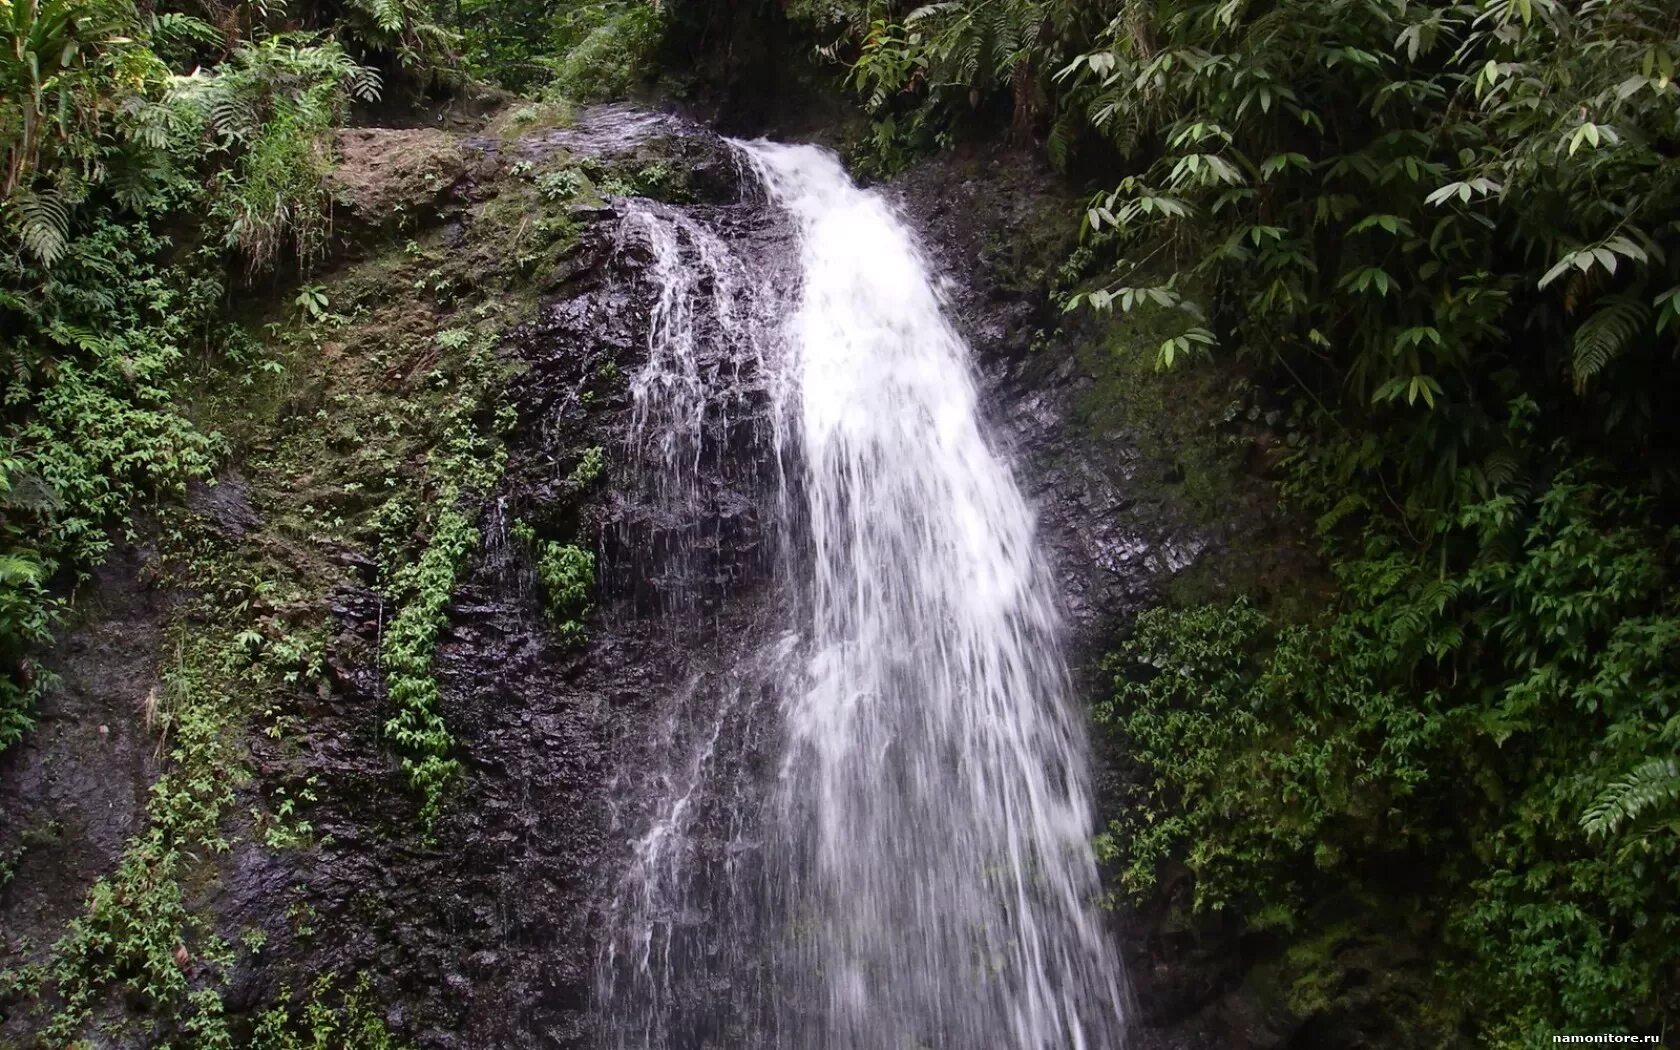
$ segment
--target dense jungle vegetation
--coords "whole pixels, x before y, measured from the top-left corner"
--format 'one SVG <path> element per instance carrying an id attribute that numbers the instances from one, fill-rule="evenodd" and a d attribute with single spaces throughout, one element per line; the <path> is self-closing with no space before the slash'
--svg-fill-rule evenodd
<path id="1" fill-rule="evenodd" d="M 67 583 L 99 560 L 145 502 L 208 475 L 218 456 L 218 435 L 195 428 L 183 410 L 182 393 L 206 355 L 239 357 L 249 340 L 224 316 L 232 294 L 255 283 L 304 277 L 328 249 L 332 202 L 323 178 L 331 165 L 331 135 L 353 106 L 394 108 L 490 75 L 560 101 L 621 95 L 639 79 L 657 40 L 658 12 L 644 4 L 527 5 L 512 22 L 514 4 L 457 5 L 445 15 L 403 0 L 358 0 L 342 5 L 227 4 L 139 5 L 123 0 L 6 0 L 0 11 L 0 146 L 5 152 L 0 214 L 6 240 L 0 258 L 0 360 L 7 376 L 0 472 L 5 550 L 0 566 L 0 649 L 9 672 L 0 677 L 0 748 L 27 729 L 32 696 L 45 686 L 28 653 L 49 638 Z M 325 313 L 325 306 L 299 295 L 300 313 Z"/>
<path id="2" fill-rule="evenodd" d="M 537 3 L 525 0 L 267 2 L 0 0 L 0 366 L 0 749 L 22 738 L 47 677 L 35 664 L 82 579 L 144 515 L 216 469 L 224 440 L 191 412 L 206 361 L 256 374 L 271 366 L 231 317 L 230 302 L 249 286 L 296 289 L 300 318 L 325 310 L 307 280 L 330 246 L 332 132 L 353 114 L 389 111 L 488 81 L 558 105 L 635 91 L 665 62 L 726 50 L 746 30 L 793 41 L 865 114 L 852 154 L 863 171 L 887 175 L 939 150 L 1002 139 L 1043 153 L 1060 178 L 1088 193 L 1081 242 L 1057 287 L 1071 320 L 1149 332 L 1154 366 L 1249 376 L 1275 410 L 1280 495 L 1313 535 L 1328 572 L 1289 601 L 1270 590 L 1148 612 L 1112 653 L 1113 691 L 1095 709 L 1104 731 L 1144 767 L 1102 837 L 1116 903 L 1170 901 L 1185 929 L 1238 938 L 1277 960 L 1290 1006 L 1308 1017 L 1372 1008 L 1404 1045 L 1537 1045 L 1558 1032 L 1665 1032 L 1680 1015 L 1680 459 L 1670 395 L 1680 371 L 1680 10 L 1659 0 L 1028 0 Z M 429 808 L 451 772 L 428 701 L 430 646 L 470 524 L 444 500 L 428 555 L 393 573 L 412 595 L 394 663 L 414 701 L 390 729 Z M 77 934 L 151 995 L 188 995 L 164 940 L 141 943 L 114 897 Z M 172 821 L 213 831 L 220 786 L 177 783 Z M 350 997 L 350 1013 L 318 1020 L 315 1034 L 386 1046 Z M 559 605 L 580 609 L 578 550 L 550 551 Z M 230 1039 L 207 1005 L 194 1032 L 206 1046 Z M 132 880 L 154 880 L 167 845 L 133 859 Z M 260 1045 L 308 1045 L 277 1016 Z M 179 901 L 161 901 L 156 922 L 174 924 Z M 58 981 L 74 1006 L 84 977 Z"/>
<path id="3" fill-rule="evenodd" d="M 83 1046 L 94 1023 L 161 1046 L 399 1047 L 364 973 L 320 973 L 262 1010 L 232 1020 L 222 999 L 237 964 L 259 956 L 268 934 L 256 924 L 222 937 L 194 895 L 241 836 L 279 852 L 315 842 L 304 808 L 315 799 L 313 775 L 257 767 L 247 736 L 297 750 L 296 691 L 321 689 L 330 572 L 270 538 L 239 544 L 184 506 L 188 485 L 211 481 L 233 444 L 219 426 L 270 426 L 269 488 L 291 490 L 330 445 L 359 450 L 342 460 L 341 496 L 368 489 L 350 524 L 297 493 L 276 531 L 327 540 L 363 528 L 378 559 L 378 587 L 393 611 L 377 657 L 394 711 L 380 731 L 418 802 L 416 838 L 426 840 L 458 770 L 431 665 L 462 560 L 480 540 L 472 516 L 501 468 L 497 435 L 509 422 L 494 345 L 520 300 L 509 292 L 533 263 L 576 242 L 563 218 L 528 232 L 529 201 L 504 202 L 528 249 L 477 266 L 474 303 L 461 304 L 457 277 L 415 239 L 393 251 L 427 276 L 414 288 L 440 312 L 440 330 L 423 334 L 419 390 L 389 384 L 391 340 L 365 340 L 351 371 L 371 374 L 289 432 L 274 382 L 320 358 L 328 331 L 341 341 L 380 328 L 387 288 L 351 273 L 328 294 L 318 271 L 347 253 L 334 237 L 334 133 L 349 121 L 426 121 L 429 107 L 514 84 L 527 93 L 520 119 L 563 121 L 571 103 L 622 94 L 645 79 L 662 22 L 644 3 L 534 5 L 460 4 L 445 10 L 413 2 L 137 4 L 129 0 L 0 0 L 0 367 L 0 752 L 28 734 L 53 677 L 41 661 L 101 563 L 123 543 L 146 543 L 157 553 L 147 570 L 183 596 L 165 623 L 159 682 L 132 717 L 154 735 L 163 770 L 146 795 L 143 823 L 53 943 L 33 947 L 0 933 L 7 958 L 33 960 L 0 973 L 0 1022 L 28 1014 L 38 1046 Z M 577 640 L 594 575 L 591 554 L 531 532 L 556 629 Z M 316 919 L 305 901 L 281 902 L 289 936 L 314 938 Z M 580 490 L 602 471 L 597 448 L 568 483 Z M 24 829 L 22 852 L 59 834 L 52 823 Z M 0 889 L 12 882 L 21 851 L 0 851 Z M 109 1016 L 112 996 L 123 998 L 138 1019 Z"/>

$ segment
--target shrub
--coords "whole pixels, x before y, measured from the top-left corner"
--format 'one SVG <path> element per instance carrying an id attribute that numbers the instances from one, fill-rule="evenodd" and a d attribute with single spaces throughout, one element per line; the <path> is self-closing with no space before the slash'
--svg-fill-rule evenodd
<path id="1" fill-rule="evenodd" d="M 1525 1044 L 1544 1031 L 1586 1031 L 1607 1022 L 1655 1026 L 1676 1004 L 1663 976 L 1678 966 L 1675 863 L 1680 849 L 1662 758 L 1680 746 L 1680 610 L 1667 586 L 1679 537 L 1645 522 L 1646 500 L 1606 486 L 1584 465 L 1530 498 L 1497 497 L 1465 506 L 1458 527 L 1476 538 L 1480 556 L 1460 568 L 1419 554 L 1404 537 L 1373 529 L 1336 564 L 1343 598 L 1319 623 L 1277 624 L 1247 604 L 1146 613 L 1110 662 L 1116 689 L 1097 714 L 1147 774 L 1129 789 L 1104 842 L 1126 892 L 1147 897 L 1163 873 L 1180 865 L 1191 875 L 1193 908 L 1243 915 L 1251 925 L 1310 929 L 1310 906 L 1327 895 L 1361 887 L 1378 899 L 1416 892 L 1420 909 L 1440 917 L 1432 938 L 1444 943 L 1436 996 L 1500 1045 Z M 1382 876 L 1394 864 L 1429 873 L 1403 889 Z M 1612 851 L 1594 841 L 1615 828 L 1623 833 Z M 1635 811 L 1657 819 L 1630 830 Z"/>
<path id="2" fill-rule="evenodd" d="M 403 753 L 400 764 L 410 783 L 422 796 L 421 824 L 429 831 L 439 819 L 446 789 L 462 767 L 448 754 L 455 742 L 440 713 L 441 694 L 432 670 L 439 634 L 447 622 L 448 605 L 461 564 L 478 541 L 478 534 L 464 514 L 448 509 L 434 522 L 430 543 L 419 559 L 398 571 L 391 590 L 410 596 L 385 629 L 380 651 L 389 695 L 398 712 L 386 722 L 385 731 Z"/>
<path id="3" fill-rule="evenodd" d="M 241 44 L 221 67 L 186 79 L 180 95 L 205 124 L 231 162 L 216 174 L 215 212 L 225 225 L 227 242 L 242 251 L 253 270 L 271 263 L 286 245 L 306 264 L 322 251 L 329 226 L 330 198 L 324 181 L 331 168 L 331 132 L 351 100 L 371 101 L 379 97 L 380 81 L 376 72 L 353 62 L 338 44 L 305 34 L 284 33 Z"/>
<path id="4" fill-rule="evenodd" d="M 544 62 L 553 75 L 546 92 L 573 101 L 594 101 L 625 97 L 654 71 L 654 53 L 662 37 L 663 21 L 658 10 L 651 4 L 632 0 L 621 4 L 600 6 L 594 22 L 582 36 L 556 59 Z"/>
<path id="5" fill-rule="evenodd" d="M 564 644 L 576 644 L 583 641 L 585 629 L 582 620 L 592 609 L 591 597 L 594 588 L 595 558 L 593 553 L 573 545 L 565 545 L 552 541 L 543 541 L 538 548 L 537 573 L 545 594 L 547 614 Z"/>

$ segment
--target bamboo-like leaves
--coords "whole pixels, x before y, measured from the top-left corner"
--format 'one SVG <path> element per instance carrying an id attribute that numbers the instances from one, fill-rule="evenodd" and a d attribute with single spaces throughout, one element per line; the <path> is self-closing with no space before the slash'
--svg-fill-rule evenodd
<path id="1" fill-rule="evenodd" d="M 1602 242 L 1568 251 L 1539 278 L 1538 287 L 1545 288 L 1572 268 L 1583 274 L 1599 267 L 1612 277 L 1618 272 L 1619 260 L 1624 259 L 1643 265 L 1650 261 L 1650 252 L 1626 235 L 1618 234 Z"/>

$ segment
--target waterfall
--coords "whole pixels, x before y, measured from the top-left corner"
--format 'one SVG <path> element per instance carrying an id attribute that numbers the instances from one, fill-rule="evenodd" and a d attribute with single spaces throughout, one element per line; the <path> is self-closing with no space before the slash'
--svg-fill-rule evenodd
<path id="1" fill-rule="evenodd" d="M 764 451 L 780 470 L 769 505 L 780 538 L 773 601 L 780 629 L 766 629 L 756 657 L 685 688 L 666 706 L 650 800 L 627 870 L 613 897 L 599 978 L 603 1013 L 619 1050 L 761 1047 L 771 1050 L 1073 1050 L 1119 1046 L 1123 995 L 1118 961 L 1101 928 L 1082 722 L 1070 702 L 1055 589 L 1036 548 L 1033 516 L 1002 457 L 983 432 L 968 349 L 946 316 L 928 262 L 884 198 L 854 186 L 833 155 L 810 146 L 736 144 L 791 229 L 796 260 L 791 279 L 698 283 L 681 262 L 745 274 L 755 261 L 719 263 L 724 247 L 665 218 L 648 231 L 660 294 L 646 368 L 637 382 L 639 428 L 663 412 L 661 440 L 674 440 L 709 397 L 691 324 L 675 339 L 669 301 L 709 310 L 715 339 L 754 347 L 754 390 L 770 423 Z M 697 483 L 698 454 L 658 461 L 676 488 Z M 696 817 L 704 805 L 728 811 L 721 823 Z"/>

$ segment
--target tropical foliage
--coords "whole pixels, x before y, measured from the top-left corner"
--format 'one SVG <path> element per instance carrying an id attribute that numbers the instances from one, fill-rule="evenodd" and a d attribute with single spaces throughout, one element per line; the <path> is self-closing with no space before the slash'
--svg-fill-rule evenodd
<path id="1" fill-rule="evenodd" d="M 1680 342 L 1680 10 L 1642 0 L 1491 0 L 954 2 L 924 5 L 846 4 L 807 13 L 875 120 L 870 147 L 882 165 L 1007 121 L 1018 141 L 1041 141 L 1052 162 L 1095 186 L 1084 215 L 1085 255 L 1103 261 L 1067 305 L 1119 314 L 1115 323 L 1160 331 L 1152 353 L 1163 370 L 1209 360 L 1248 371 L 1273 390 L 1294 450 L 1284 468 L 1288 503 L 1315 525 L 1338 595 L 1324 615 L 1296 623 L 1247 602 L 1150 613 L 1114 655 L 1115 693 L 1098 711 L 1142 769 L 1106 839 L 1122 895 L 1173 895 L 1191 913 L 1241 915 L 1248 928 L 1303 945 L 1323 935 L 1325 895 L 1412 901 L 1428 913 L 1433 1034 L 1525 1046 L 1560 1031 L 1659 1031 L 1680 1012 L 1674 921 L 1680 679 L 1675 424 L 1663 406 Z M 1413 873 L 1409 887 L 1382 881 L 1393 870 Z"/>
<path id="2" fill-rule="evenodd" d="M 338 43 L 308 35 L 281 33 L 238 46 L 213 73 L 198 72 L 180 81 L 175 94 L 213 138 L 210 160 L 227 159 L 214 174 L 212 205 L 227 244 L 242 250 L 252 268 L 270 265 L 286 247 L 305 264 L 320 253 L 330 220 L 325 178 L 330 169 L 330 133 L 352 101 L 370 102 L 379 99 L 381 82 L 376 70 L 356 64 Z"/>
<path id="3" fill-rule="evenodd" d="M 186 14 L 145 12 L 125 0 L 2 0 L 0 26 L 9 44 L 0 54 L 0 148 L 6 157 L 0 223 L 6 238 L 0 257 L 0 359 L 7 381 L 0 431 L 4 510 L 0 597 L 9 614 L 0 621 L 0 747 L 27 727 L 30 698 L 43 684 L 28 651 L 48 637 L 57 604 L 45 585 L 60 574 L 73 578 L 99 561 L 144 494 L 175 491 L 211 471 L 218 437 L 198 431 L 178 409 L 177 393 L 190 354 L 212 350 L 228 334 L 217 320 L 228 278 L 220 249 L 234 246 L 252 268 L 275 262 L 284 250 L 306 265 L 318 250 L 326 224 L 325 176 L 331 128 L 351 101 L 377 99 L 380 79 L 329 37 L 263 31 L 258 8 L 232 44 L 221 29 Z M 223 61 L 184 77 L 170 65 L 219 51 Z"/>
<path id="4" fill-rule="evenodd" d="M 478 75 L 517 90 L 540 90 L 547 95 L 578 102 L 623 96 L 652 76 L 664 26 L 663 6 L 654 0 L 570 0 L 558 4 L 516 0 L 467 0 L 460 9 L 467 66 Z"/>
<path id="5" fill-rule="evenodd" d="M 862 152 L 877 171 L 971 137 L 1008 134 L 1085 188 L 1081 281 L 1065 305 L 1151 332 L 1156 366 L 1239 369 L 1264 391 L 1289 438 L 1282 493 L 1316 538 L 1331 586 L 1305 617 L 1251 598 L 1153 611 L 1117 644 L 1098 717 L 1128 764 L 1104 846 L 1117 900 L 1167 899 L 1196 930 L 1230 929 L 1279 958 L 1303 1014 L 1359 1011 L 1347 974 L 1325 978 L 1322 947 L 1353 935 L 1405 937 L 1429 1006 L 1402 1020 L 1420 1044 L 1530 1045 L 1558 1032 L 1663 1031 L 1680 1013 L 1680 644 L 1677 426 L 1663 399 L 1680 376 L 1680 8 L 1653 0 L 793 0 L 778 7 L 832 60 L 870 118 Z M 0 719 L 0 749 L 18 740 L 47 677 L 34 663 L 65 601 L 147 504 L 211 474 L 224 444 L 182 408 L 196 365 L 218 356 L 238 363 L 244 343 L 223 319 L 229 288 L 264 275 L 308 273 L 329 240 L 332 131 L 352 108 L 470 76 L 543 92 L 558 121 L 564 100 L 623 95 L 648 81 L 671 15 L 661 3 L 464 0 L 453 12 L 407 0 L 154 6 L 124 0 L 0 0 Z M 148 828 L 54 953 L 55 1036 L 73 1039 L 102 990 L 113 985 L 220 1038 L 219 1002 L 196 997 L 173 961 L 185 920 L 174 864 L 219 842 L 228 746 L 185 684 L 170 693 L 171 763 Z M 454 586 L 478 533 L 459 505 L 487 491 L 501 466 L 462 416 L 432 467 L 433 512 L 396 525 L 379 577 L 395 612 L 380 652 L 394 712 L 385 727 L 432 825 L 459 770 L 432 666 Z M 531 535 L 531 553 L 558 636 L 581 639 L 596 570 L 588 550 Z M 176 678 L 231 691 L 244 641 L 217 637 Z M 275 1046 L 304 1040 L 284 1011 L 263 1021 Z M 581 491 L 603 468 L 596 450 L 568 481 Z M 307 285 L 296 303 L 317 321 L 330 305 Z M 558 171 L 540 189 L 555 202 L 577 192 Z"/>
<path id="6" fill-rule="evenodd" d="M 334 141 L 354 110 L 377 120 L 462 79 L 461 37 L 433 5 L 404 0 L 348 0 L 303 6 L 272 2 L 139 5 L 129 0 L 0 0 L 0 418 L 0 751 L 29 733 L 54 632 L 105 559 L 122 544 L 143 549 L 143 583 L 169 585 L 159 683 L 132 713 L 110 696 L 110 725 L 72 726 L 79 739 L 156 735 L 153 782 L 131 836 L 54 938 L 13 937 L 0 976 L 0 1013 L 29 1045 L 79 1046 L 109 1038 L 175 1046 L 399 1046 L 368 983 L 317 974 L 307 995 L 272 987 L 238 1004 L 223 994 L 269 937 L 262 924 L 235 933 L 212 919 L 202 889 L 220 878 L 217 858 L 236 849 L 311 849 L 316 776 L 296 760 L 299 698 L 326 696 L 327 591 L 343 583 L 335 569 L 299 552 L 289 506 L 316 531 L 309 542 L 349 542 L 355 511 L 322 512 L 298 492 L 275 493 L 300 473 L 292 460 L 343 440 L 309 415 L 296 432 L 272 425 L 273 400 L 298 387 L 298 361 L 320 353 L 324 334 L 375 328 L 366 306 L 343 303 L 344 271 L 318 273 L 332 241 Z M 361 361 L 373 378 L 333 397 L 344 429 L 379 433 L 335 497 L 379 488 L 389 512 L 368 510 L 369 581 L 381 590 L 378 659 L 390 707 L 372 723 L 416 794 L 417 837 L 428 842 L 460 770 L 433 665 L 459 575 L 478 541 L 474 512 L 501 476 L 501 434 L 514 424 L 497 340 L 528 301 L 489 291 L 468 312 L 436 270 L 419 281 L 458 322 L 427 336 L 434 366 L 411 384 L 389 383 L 386 363 Z M 639 4 L 604 7 L 555 62 L 564 94 L 605 95 L 641 81 L 662 25 L 656 8 Z M 593 580 L 593 555 L 553 545 L 555 634 L 579 640 Z M 193 511 L 234 447 L 261 524 L 224 529 Z M 60 810 L 26 808 L 23 838 L 7 835 L 0 885 L 20 876 L 59 833 Z M 585 450 L 568 484 L 581 492 L 603 472 L 603 450 Z M 300 898 L 284 912 L 289 937 L 312 938 L 314 914 Z M 576 242 L 576 225 L 557 207 L 552 237 L 544 249 L 561 254 Z M 268 341 L 258 339 L 246 300 L 269 304 Z M 427 250 L 411 239 L 399 265 L 415 267 Z M 506 201 L 522 222 L 536 191 Z M 382 331 L 371 357 L 403 349 Z M 252 429 L 280 439 L 252 454 Z"/>
<path id="7" fill-rule="evenodd" d="M 460 77 L 462 36 L 415 0 L 346 0 L 296 12 L 274 2 L 206 4 L 190 13 L 120 0 L 0 0 L 0 365 L 7 381 L 0 413 L 0 749 L 28 729 L 33 696 L 48 683 L 33 657 L 49 638 L 65 591 L 99 562 L 146 496 L 182 492 L 189 481 L 208 476 L 219 453 L 219 437 L 196 429 L 180 406 L 190 362 L 223 349 L 237 359 L 246 341 L 221 319 L 228 287 L 280 268 L 307 272 L 327 247 L 332 211 L 326 178 L 331 168 L 333 132 L 353 107 L 377 104 L 392 86 L 412 92 Z M 459 9 L 471 70 L 496 77 L 552 80 L 555 94 L 590 99 L 624 92 L 647 75 L 663 22 L 657 5 L 639 2 L 572 4 L 515 19 L 507 3 Z M 515 70 L 526 59 L 497 50 L 498 32 L 522 26 L 536 72 Z"/>

